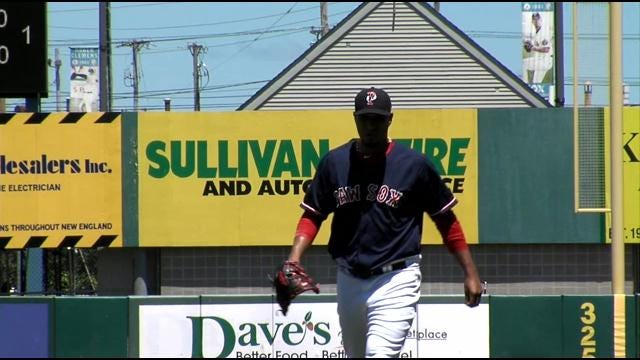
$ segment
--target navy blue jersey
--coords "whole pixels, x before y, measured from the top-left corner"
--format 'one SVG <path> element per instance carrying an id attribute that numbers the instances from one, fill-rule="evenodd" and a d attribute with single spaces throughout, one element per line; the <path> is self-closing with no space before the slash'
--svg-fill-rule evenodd
<path id="1" fill-rule="evenodd" d="M 352 140 L 326 154 L 320 161 L 315 175 L 306 193 L 301 206 L 325 219 L 330 213 L 334 213 L 328 251 L 339 265 L 355 271 L 368 271 L 393 261 L 420 253 L 423 216 L 425 212 L 432 216 L 449 209 L 455 205 L 456 199 L 441 178 L 430 161 L 423 155 L 398 143 L 391 143 L 387 153 L 364 158 L 356 149 L 356 141 Z"/>

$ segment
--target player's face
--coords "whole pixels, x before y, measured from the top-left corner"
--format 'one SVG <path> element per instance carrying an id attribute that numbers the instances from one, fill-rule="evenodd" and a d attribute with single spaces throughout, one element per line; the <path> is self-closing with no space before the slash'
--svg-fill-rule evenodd
<path id="1" fill-rule="evenodd" d="M 534 17 L 532 21 L 533 21 L 533 23 L 536 28 L 540 28 L 542 25 L 542 21 L 540 17 Z"/>
<path id="2" fill-rule="evenodd" d="M 357 130 L 363 145 L 372 147 L 381 144 L 386 144 L 388 136 L 388 129 L 391 122 L 391 116 L 386 116 L 375 114 L 365 114 L 356 116 L 356 124 Z"/>

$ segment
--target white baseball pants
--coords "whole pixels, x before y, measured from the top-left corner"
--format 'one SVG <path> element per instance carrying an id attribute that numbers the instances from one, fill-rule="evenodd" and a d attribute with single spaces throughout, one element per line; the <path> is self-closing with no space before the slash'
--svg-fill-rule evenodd
<path id="1" fill-rule="evenodd" d="M 337 274 L 337 295 L 338 311 L 342 333 L 342 338 L 345 352 L 348 357 L 398 357 L 403 346 L 409 330 L 416 315 L 416 308 L 420 295 L 421 274 L 420 267 L 420 256 L 418 255 L 409 266 L 403 269 L 392 271 L 365 279 L 355 277 L 339 266 Z"/>

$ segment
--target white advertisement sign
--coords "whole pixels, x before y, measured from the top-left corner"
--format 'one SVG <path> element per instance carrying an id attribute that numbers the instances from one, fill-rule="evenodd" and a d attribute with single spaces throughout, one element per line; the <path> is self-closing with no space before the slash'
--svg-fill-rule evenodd
<path id="1" fill-rule="evenodd" d="M 419 357 L 430 358 L 486 358 L 490 357 L 489 328 L 489 304 L 481 304 L 473 309 L 463 304 L 419 304 L 417 318 L 414 324 L 417 328 L 417 332 L 410 332 L 407 341 L 417 338 Z"/>
<path id="2" fill-rule="evenodd" d="M 346 358 L 341 342 L 341 331 L 335 303 L 293 303 L 286 318 L 270 303 L 258 304 L 151 305 L 139 305 L 139 357 L 172 357 L 239 358 L 244 357 L 309 358 Z M 400 357 L 407 358 L 432 357 L 489 357 L 489 319 L 488 304 L 471 309 L 462 304 L 419 304 L 417 318 L 412 327 Z"/>
<path id="3" fill-rule="evenodd" d="M 200 304 L 193 305 L 151 305 L 139 307 L 139 341 L 140 345 L 139 352 L 139 357 L 191 357 L 193 337 L 191 318 L 200 316 Z"/>

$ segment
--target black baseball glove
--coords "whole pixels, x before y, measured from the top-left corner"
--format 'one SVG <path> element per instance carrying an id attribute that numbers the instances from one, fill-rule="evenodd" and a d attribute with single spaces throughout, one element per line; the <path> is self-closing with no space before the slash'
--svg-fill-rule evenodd
<path id="1" fill-rule="evenodd" d="M 303 292 L 311 290 L 318 294 L 319 290 L 317 283 L 310 277 L 299 263 L 290 261 L 285 261 L 277 270 L 275 275 L 274 282 L 277 297 L 277 301 L 284 315 L 286 315 L 290 304 L 294 298 Z"/>
<path id="2" fill-rule="evenodd" d="M 526 52 L 531 52 L 531 51 L 533 47 L 533 43 L 532 45 L 531 41 L 528 40 L 524 42 L 524 48 Z"/>

